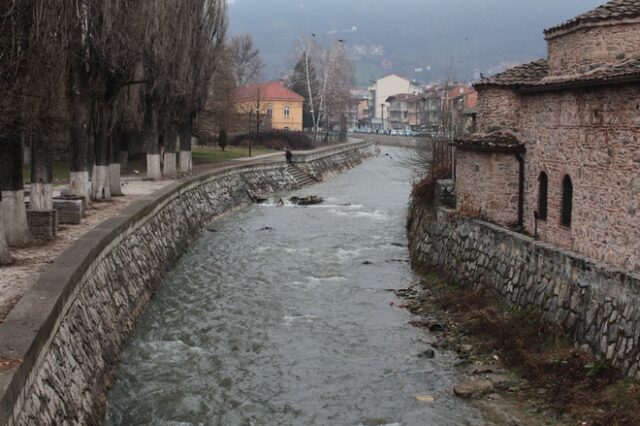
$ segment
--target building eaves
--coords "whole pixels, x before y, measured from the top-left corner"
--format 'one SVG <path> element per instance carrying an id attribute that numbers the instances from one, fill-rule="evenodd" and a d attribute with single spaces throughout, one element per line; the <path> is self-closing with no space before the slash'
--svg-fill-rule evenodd
<path id="1" fill-rule="evenodd" d="M 546 60 L 540 60 L 516 67 L 490 78 L 483 79 L 474 86 L 477 90 L 486 87 L 500 87 L 509 88 L 523 93 L 530 92 L 560 90 L 575 88 L 640 82 L 640 58 L 634 58 L 623 62 L 598 64 L 598 66 L 584 73 L 567 74 L 558 76 L 548 76 L 549 70 Z"/>
<path id="2" fill-rule="evenodd" d="M 583 87 L 590 87 L 608 85 L 631 83 L 635 83 L 640 81 L 640 58 L 635 58 L 619 63 L 601 64 L 596 68 L 584 73 L 558 76 L 549 76 L 536 82 L 531 82 L 518 88 L 519 91 L 524 92 L 546 91 L 553 90 L 560 90 Z"/>
<path id="3" fill-rule="evenodd" d="M 476 134 L 465 137 L 456 138 L 451 145 L 459 149 L 469 151 L 489 152 L 494 153 L 521 153 L 526 151 L 524 144 L 520 142 L 518 138 L 511 133 L 505 132 L 496 132 L 488 134 Z"/>

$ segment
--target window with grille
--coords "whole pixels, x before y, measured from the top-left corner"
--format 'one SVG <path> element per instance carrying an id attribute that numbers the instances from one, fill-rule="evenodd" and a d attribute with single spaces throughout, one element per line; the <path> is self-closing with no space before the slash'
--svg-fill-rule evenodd
<path id="1" fill-rule="evenodd" d="M 573 187 L 571 179 L 567 174 L 563 179 L 562 188 L 562 225 L 570 228 L 572 221 L 573 194 Z"/>
<path id="2" fill-rule="evenodd" d="M 545 172 L 541 172 L 539 178 L 539 189 L 538 212 L 538 218 L 541 220 L 547 220 L 548 192 L 548 180 L 547 176 Z"/>

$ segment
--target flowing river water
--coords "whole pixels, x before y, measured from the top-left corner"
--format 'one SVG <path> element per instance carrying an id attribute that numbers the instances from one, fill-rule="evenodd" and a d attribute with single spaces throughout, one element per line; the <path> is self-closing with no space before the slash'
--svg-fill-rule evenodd
<path id="1" fill-rule="evenodd" d="M 387 289 L 408 287 L 416 280 L 408 262 L 405 223 L 412 171 L 398 165 L 394 158 L 403 155 L 402 149 L 385 149 L 384 154 L 332 180 L 297 191 L 295 195 L 315 194 L 325 198 L 324 204 L 310 207 L 278 206 L 273 202 L 240 210 L 212 224 L 217 232 L 205 232 L 187 251 L 169 275 L 130 336 L 119 375 L 111 393 L 107 425 L 399 425 L 482 425 L 481 413 L 452 395 L 455 376 L 453 355 L 438 352 L 434 360 L 416 356 L 430 346 L 431 335 L 408 324 L 411 317 Z M 418 394 L 433 397 L 433 403 L 416 400 Z"/>

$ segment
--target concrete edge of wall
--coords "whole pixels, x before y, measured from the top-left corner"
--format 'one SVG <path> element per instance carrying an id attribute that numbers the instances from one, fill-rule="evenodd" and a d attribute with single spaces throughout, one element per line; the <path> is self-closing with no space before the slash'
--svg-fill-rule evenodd
<path id="1" fill-rule="evenodd" d="M 560 325 L 575 344 L 601 358 L 607 360 L 631 377 L 640 380 L 640 308 L 640 274 L 600 262 L 485 221 L 457 217 L 454 211 L 442 207 L 435 209 L 413 203 L 411 207 L 408 222 L 409 247 L 414 268 L 425 271 L 438 269 L 450 280 L 471 288 L 488 288 L 495 292 L 508 304 L 521 307 L 536 306 L 545 320 Z"/>
<path id="2" fill-rule="evenodd" d="M 207 182 L 247 171 L 285 169 L 287 164 L 283 161 L 258 164 L 241 164 L 206 172 L 176 181 L 147 198 L 134 202 L 117 215 L 105 221 L 84 235 L 70 247 L 40 275 L 34 284 L 24 295 L 0 326 L 0 355 L 19 362 L 19 366 L 0 371 L 0 424 L 4 424 L 11 417 L 17 402 L 25 397 L 42 360 L 65 315 L 76 296 L 83 279 L 92 266 L 110 246 L 118 243 L 120 238 L 146 222 L 166 205 L 186 192 Z M 308 153 L 298 152 L 299 161 L 312 161 L 346 152 L 357 151 L 362 155 L 372 144 L 359 141 L 320 149 Z"/>

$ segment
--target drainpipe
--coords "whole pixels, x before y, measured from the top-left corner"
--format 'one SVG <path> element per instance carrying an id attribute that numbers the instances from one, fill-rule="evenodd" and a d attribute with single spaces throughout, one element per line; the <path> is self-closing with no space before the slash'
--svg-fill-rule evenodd
<path id="1" fill-rule="evenodd" d="M 525 164 L 524 159 L 520 153 L 516 151 L 515 156 L 519 163 L 519 189 L 518 212 L 518 228 L 520 232 L 524 231 L 524 203 L 525 169 L 524 171 Z"/>

